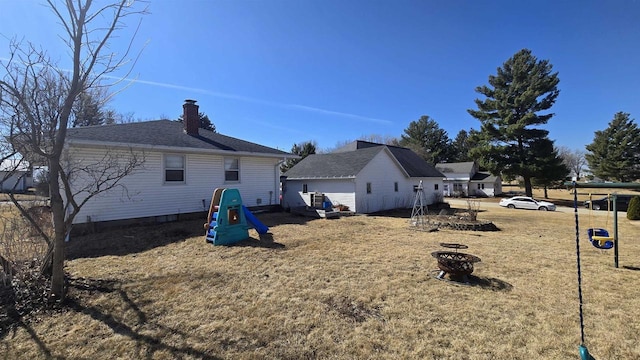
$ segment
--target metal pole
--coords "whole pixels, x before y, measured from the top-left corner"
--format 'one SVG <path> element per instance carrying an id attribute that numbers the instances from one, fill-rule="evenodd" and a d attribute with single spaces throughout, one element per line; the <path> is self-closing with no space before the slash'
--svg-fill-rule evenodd
<path id="1" fill-rule="evenodd" d="M 614 239 L 614 262 L 615 268 L 619 268 L 619 252 L 618 245 L 619 247 L 618 234 L 618 224 L 617 201 L 617 195 L 613 193 L 613 217 L 614 225 L 613 223 Z"/>
<path id="2" fill-rule="evenodd" d="M 581 354 L 585 351 L 588 355 L 588 350 L 586 350 L 585 341 L 584 325 L 583 306 L 582 286 L 581 279 L 581 270 L 580 253 L 579 230 L 578 206 L 577 203 L 577 188 L 574 187 L 574 212 L 575 224 L 576 254 L 577 274 L 579 306 L 580 333 L 581 337 L 580 348 Z"/>

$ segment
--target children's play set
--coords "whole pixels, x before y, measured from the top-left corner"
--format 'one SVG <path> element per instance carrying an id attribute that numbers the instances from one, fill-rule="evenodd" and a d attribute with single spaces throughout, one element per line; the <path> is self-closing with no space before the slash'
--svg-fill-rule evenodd
<path id="1" fill-rule="evenodd" d="M 207 220 L 204 226 L 206 230 L 206 241 L 218 245 L 227 245 L 236 243 L 249 238 L 248 228 L 252 227 L 260 234 L 266 234 L 269 228 L 261 222 L 243 205 L 239 191 L 235 189 L 216 188 L 213 193 Z"/>

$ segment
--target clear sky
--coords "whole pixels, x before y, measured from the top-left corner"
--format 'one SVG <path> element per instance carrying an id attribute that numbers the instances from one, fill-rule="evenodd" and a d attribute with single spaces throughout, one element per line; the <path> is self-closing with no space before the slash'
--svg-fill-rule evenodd
<path id="1" fill-rule="evenodd" d="M 144 17 L 134 46 L 145 47 L 131 74 L 138 80 L 117 95 L 109 105 L 122 113 L 133 112 L 136 119 L 178 118 L 184 99 L 195 99 L 221 133 L 289 151 L 292 144 L 315 139 L 321 149 L 334 147 L 336 143 L 370 134 L 400 136 L 410 122 L 428 114 L 454 139 L 459 130 L 479 129 L 480 123 L 466 112 L 475 106 L 475 87 L 486 84 L 489 76 L 519 49 L 529 48 L 538 59 L 548 59 L 559 73 L 561 94 L 552 110 L 555 115 L 546 127 L 557 145 L 581 150 L 593 140 L 594 131 L 605 129 L 615 113 L 621 110 L 640 120 L 640 0 L 592 1 L 515 1 L 449 0 L 445 1 L 339 0 L 158 0 L 149 2 L 150 14 Z M 0 59 L 8 56 L 7 38 L 15 36 L 31 40 L 63 58 L 63 44 L 55 35 L 63 32 L 49 11 L 34 0 L 0 0 Z M 115 51 L 135 28 L 130 23 L 112 46 Z"/>

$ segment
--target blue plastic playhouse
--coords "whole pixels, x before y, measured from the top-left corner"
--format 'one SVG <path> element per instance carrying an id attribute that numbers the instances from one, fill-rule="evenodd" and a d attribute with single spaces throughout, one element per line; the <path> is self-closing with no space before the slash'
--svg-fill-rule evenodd
<path id="1" fill-rule="evenodd" d="M 251 226 L 260 234 L 266 234 L 269 228 L 261 222 L 242 204 L 242 200 L 238 189 L 228 189 L 218 188 L 214 190 L 208 215 L 207 223 L 205 223 L 206 233 L 206 241 L 218 245 L 227 245 L 236 243 L 249 238 L 248 230 Z"/>

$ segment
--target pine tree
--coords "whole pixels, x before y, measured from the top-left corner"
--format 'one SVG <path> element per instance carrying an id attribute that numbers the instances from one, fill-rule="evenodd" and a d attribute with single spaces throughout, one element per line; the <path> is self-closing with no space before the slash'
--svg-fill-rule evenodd
<path id="1" fill-rule="evenodd" d="M 566 165 L 563 158 L 558 155 L 558 150 L 553 147 L 553 141 L 546 139 L 544 139 L 535 144 L 534 152 L 541 154 L 546 154 L 546 156 L 539 158 L 537 173 L 532 179 L 532 183 L 537 186 L 543 187 L 544 191 L 544 198 L 548 198 L 548 187 L 561 184 L 569 174 L 570 170 Z"/>
<path id="2" fill-rule="evenodd" d="M 215 133 L 216 132 L 216 128 L 214 124 L 211 121 L 205 113 L 201 112 L 198 113 L 199 119 L 199 128 L 207 130 L 210 130 Z M 178 119 L 179 122 L 183 122 L 183 115 L 180 115 Z"/>
<path id="3" fill-rule="evenodd" d="M 585 156 L 589 164 L 589 167 L 594 175 L 605 180 L 628 182 L 636 180 L 640 178 L 640 130 L 632 119 L 630 119 L 630 114 L 622 112 L 617 112 L 605 131 L 595 131 L 593 142 L 585 147 L 589 152 Z"/>
<path id="4" fill-rule="evenodd" d="M 450 160 L 452 152 L 452 148 L 451 141 L 446 131 L 440 128 L 436 121 L 425 115 L 418 120 L 412 121 L 401 136 L 400 145 L 411 149 L 426 160 L 430 164 L 435 165 L 441 162 L 446 162 Z"/>
<path id="5" fill-rule="evenodd" d="M 106 113 L 103 109 L 105 101 L 107 97 L 102 88 L 98 88 L 94 89 L 89 89 L 84 91 L 79 94 L 74 103 L 70 117 L 71 117 L 71 126 L 74 127 L 90 126 L 95 125 L 103 125 L 107 123 Z"/>
<path id="6" fill-rule="evenodd" d="M 313 141 L 306 141 L 299 145 L 294 143 L 291 150 L 292 154 L 298 155 L 301 157 L 298 159 L 288 159 L 285 163 L 281 165 L 280 169 L 283 174 L 290 169 L 303 159 L 308 156 L 316 153 L 316 143 Z"/>
<path id="7" fill-rule="evenodd" d="M 477 146 L 478 130 L 470 129 L 468 133 L 465 129 L 459 131 L 452 143 L 452 147 L 450 162 L 467 162 L 477 160 L 471 155 L 471 150 Z"/>
<path id="8" fill-rule="evenodd" d="M 547 139 L 548 131 L 533 127 L 545 124 L 553 117 L 553 113 L 540 113 L 551 108 L 559 94 L 557 86 L 559 82 L 558 73 L 552 73 L 552 66 L 548 60 L 539 60 L 527 49 L 522 49 L 505 62 L 502 67 L 497 69 L 497 75 L 489 75 L 489 85 L 479 86 L 475 91 L 486 97 L 484 100 L 476 99 L 477 110 L 469 109 L 469 113 L 481 122 L 479 146 L 473 149 L 472 155 L 482 160 L 481 164 L 494 174 L 502 174 L 504 178 L 522 177 L 527 196 L 531 196 L 532 191 L 531 179 L 536 176 L 548 157 L 552 155 L 553 147 L 543 147 L 547 153 L 536 153 L 540 150 L 536 144 Z"/>

